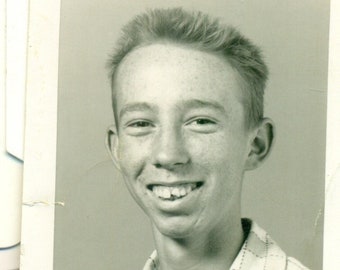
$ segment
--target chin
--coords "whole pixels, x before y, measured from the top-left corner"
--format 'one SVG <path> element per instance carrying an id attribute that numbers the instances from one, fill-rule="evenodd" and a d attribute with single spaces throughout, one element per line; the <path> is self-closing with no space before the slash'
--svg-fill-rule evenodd
<path id="1" fill-rule="evenodd" d="M 180 230 L 177 228 L 173 228 L 175 229 L 171 229 L 159 230 L 160 233 L 165 236 L 172 239 L 176 239 L 178 240 L 188 238 L 190 236 L 190 232 L 186 230 Z"/>
<path id="2" fill-rule="evenodd" d="M 155 223 L 154 227 L 157 231 L 163 235 L 173 239 L 181 239 L 189 237 L 195 232 L 195 223 L 193 222 L 184 221 L 183 218 L 179 218 L 175 217 L 177 218 L 169 218 L 173 220 L 165 220 L 161 222 Z"/>

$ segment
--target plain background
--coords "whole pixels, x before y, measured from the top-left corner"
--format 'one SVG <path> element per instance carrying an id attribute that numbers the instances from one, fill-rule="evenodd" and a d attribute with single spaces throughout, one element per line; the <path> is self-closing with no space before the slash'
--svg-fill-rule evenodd
<path id="1" fill-rule="evenodd" d="M 184 6 L 189 9 L 198 9 L 222 18 L 225 22 L 235 25 L 247 36 L 262 48 L 270 69 L 270 78 L 265 98 L 266 114 L 276 122 L 277 135 L 273 153 L 262 168 L 248 174 L 244 182 L 243 215 L 252 218 L 269 232 L 285 251 L 313 269 L 321 269 L 322 257 L 322 244 L 325 140 L 329 3 L 323 0 L 279 1 L 173 1 L 164 4 L 159 1 L 83 1 L 62 1 L 61 13 L 58 112 L 57 170 L 56 200 L 66 202 L 65 207 L 56 208 L 55 237 L 55 269 L 140 269 L 153 248 L 153 241 L 147 219 L 131 199 L 120 176 L 111 163 L 104 147 L 106 129 L 113 121 L 110 103 L 110 89 L 105 64 L 122 25 L 134 15 L 150 7 Z"/>

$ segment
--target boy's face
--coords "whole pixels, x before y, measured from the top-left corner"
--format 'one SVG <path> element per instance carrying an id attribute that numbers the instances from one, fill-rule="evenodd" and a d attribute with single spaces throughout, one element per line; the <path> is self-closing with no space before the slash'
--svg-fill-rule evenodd
<path id="1" fill-rule="evenodd" d="M 243 176 L 250 149 L 251 135 L 247 128 L 239 83 L 236 73 L 227 62 L 212 54 L 171 44 L 154 44 L 134 50 L 120 63 L 114 86 L 116 95 L 117 131 L 114 139 L 113 152 L 130 193 L 149 217 L 154 225 L 161 233 L 174 238 L 181 238 L 197 233 L 208 232 L 219 228 L 234 219 L 240 219 L 240 196 Z"/>

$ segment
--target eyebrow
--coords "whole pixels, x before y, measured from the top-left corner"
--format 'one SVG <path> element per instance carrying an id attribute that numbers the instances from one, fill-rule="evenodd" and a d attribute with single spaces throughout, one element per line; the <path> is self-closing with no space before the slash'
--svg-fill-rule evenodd
<path id="1" fill-rule="evenodd" d="M 182 106 L 185 108 L 193 109 L 210 108 L 221 112 L 222 113 L 226 113 L 226 111 L 225 109 L 219 102 L 211 100 L 206 100 L 194 99 L 190 99 L 192 100 L 184 101 Z"/>
<path id="2" fill-rule="evenodd" d="M 180 108 L 191 109 L 197 109 L 208 108 L 216 110 L 224 114 L 226 111 L 225 109 L 219 102 L 211 100 L 190 99 L 185 101 L 181 102 L 178 107 Z M 149 103 L 145 102 L 137 102 L 133 103 L 129 103 L 123 106 L 119 113 L 120 118 L 125 114 L 129 112 L 146 111 L 156 111 L 157 113 L 158 109 L 155 106 Z"/>
<path id="3" fill-rule="evenodd" d="M 134 103 L 129 103 L 123 106 L 124 107 L 120 110 L 119 115 L 120 118 L 125 114 L 129 112 L 143 111 L 147 110 L 152 111 L 157 111 L 157 109 L 152 105 L 146 102 L 138 102 Z"/>

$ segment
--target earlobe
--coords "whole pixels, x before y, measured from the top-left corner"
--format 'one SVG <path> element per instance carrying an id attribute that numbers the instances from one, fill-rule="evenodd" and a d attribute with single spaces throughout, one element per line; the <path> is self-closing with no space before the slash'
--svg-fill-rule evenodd
<path id="1" fill-rule="evenodd" d="M 107 129 L 106 140 L 106 147 L 109 154 L 115 166 L 119 171 L 120 169 L 119 160 L 117 152 L 118 148 L 118 141 L 117 130 L 115 126 L 111 126 Z"/>
<path id="2" fill-rule="evenodd" d="M 254 131 L 255 134 L 252 139 L 250 143 L 250 148 L 247 161 L 246 162 L 246 170 L 251 170 L 256 168 L 260 166 L 269 155 L 270 151 L 271 151 L 274 139 L 274 125 L 272 120 L 268 118 L 263 118 Z"/>

